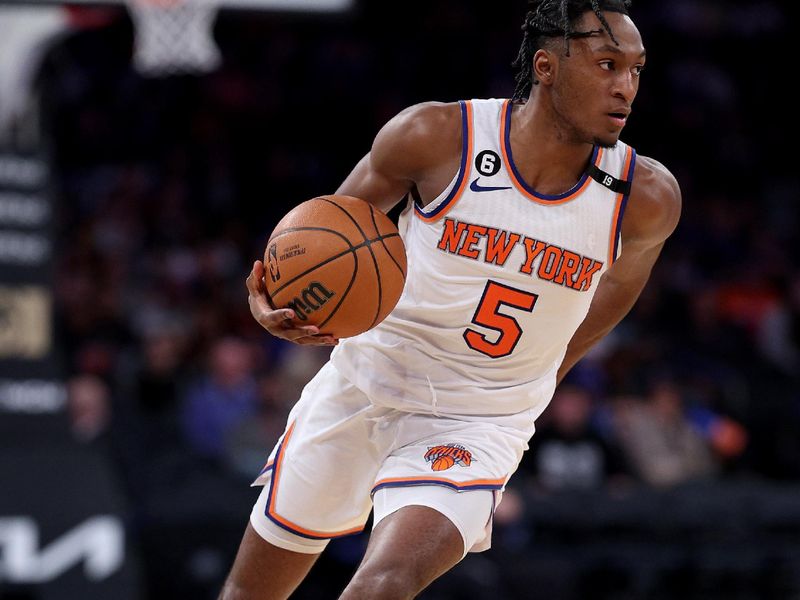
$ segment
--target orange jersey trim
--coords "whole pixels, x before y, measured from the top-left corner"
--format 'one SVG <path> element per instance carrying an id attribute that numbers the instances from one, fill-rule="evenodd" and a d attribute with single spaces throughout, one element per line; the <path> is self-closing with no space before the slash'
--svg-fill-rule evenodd
<path id="1" fill-rule="evenodd" d="M 502 153 L 506 171 L 517 191 L 531 201 L 544 205 L 559 205 L 575 199 L 587 188 L 592 180 L 585 172 L 579 181 L 569 190 L 563 194 L 553 195 L 540 194 L 531 189 L 519 176 L 511 154 L 510 139 L 510 123 L 512 107 L 511 100 L 506 100 L 501 110 L 501 122 L 499 130 L 499 143 Z M 598 165 L 602 157 L 603 149 L 595 146 L 592 163 Z"/>
<path id="2" fill-rule="evenodd" d="M 480 489 L 501 489 L 507 481 L 507 477 L 496 479 L 479 479 L 460 482 L 441 477 L 415 476 L 410 477 L 388 478 L 382 479 L 376 482 L 372 489 L 373 493 L 378 490 L 385 487 L 398 487 L 420 485 L 443 485 L 460 491 Z"/>
<path id="3" fill-rule="evenodd" d="M 614 213 L 611 222 L 608 259 L 607 263 L 610 267 L 616 261 L 618 244 L 620 240 L 621 230 L 621 221 L 627 199 L 625 194 L 621 193 L 616 196 Z M 632 174 L 630 171 L 634 155 L 632 147 L 628 146 L 626 153 L 626 157 L 622 173 L 623 176 L 627 182 L 632 180 Z"/>
<path id="4" fill-rule="evenodd" d="M 281 516 L 275 511 L 275 500 L 279 489 L 280 481 L 280 477 L 284 455 L 294 429 L 296 422 L 293 422 L 287 430 L 286 434 L 277 453 L 271 480 L 271 487 L 266 508 L 266 514 L 272 521 L 293 533 L 306 537 L 314 539 L 327 539 L 355 534 L 363 531 L 364 525 L 353 528 L 335 532 L 322 532 L 304 528 Z"/>

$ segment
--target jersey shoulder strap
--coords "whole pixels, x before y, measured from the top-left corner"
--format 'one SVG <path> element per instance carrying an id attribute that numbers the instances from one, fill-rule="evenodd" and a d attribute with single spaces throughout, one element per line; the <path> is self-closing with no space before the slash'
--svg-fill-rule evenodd
<path id="1" fill-rule="evenodd" d="M 635 150 L 622 142 L 618 142 L 613 148 L 605 149 L 603 157 L 599 164 L 590 164 L 587 170 L 588 175 L 597 182 L 613 192 L 625 196 L 630 194 L 633 177 L 633 172 L 636 154 Z"/>

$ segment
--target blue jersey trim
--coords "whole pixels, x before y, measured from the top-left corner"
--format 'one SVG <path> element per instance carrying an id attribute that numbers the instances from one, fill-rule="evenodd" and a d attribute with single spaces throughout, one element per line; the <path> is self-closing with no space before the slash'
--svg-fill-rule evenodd
<path id="1" fill-rule="evenodd" d="M 614 237 L 613 260 L 615 261 L 618 256 L 621 237 L 621 228 L 624 214 L 630 194 L 627 194 L 623 196 L 616 224 L 614 230 Z M 625 181 L 626 181 L 632 185 L 637 155 L 635 149 L 631 148 L 631 161 L 628 169 L 624 176 Z"/>
<path id="2" fill-rule="evenodd" d="M 373 494 L 380 489 L 394 487 L 405 487 L 427 485 L 437 485 L 447 487 L 456 491 L 479 490 L 497 490 L 502 489 L 503 484 L 471 484 L 467 483 L 461 485 L 454 483 L 437 479 L 429 479 L 419 478 L 421 479 L 410 481 L 391 481 L 382 483 L 375 486 L 372 490 Z"/>
<path id="3" fill-rule="evenodd" d="M 506 108 L 505 125 L 503 137 L 503 142 L 509 166 L 520 185 L 530 194 L 538 199 L 546 201 L 557 201 L 562 200 L 577 192 L 584 184 L 589 176 L 588 172 L 584 172 L 582 176 L 576 184 L 566 192 L 556 195 L 541 194 L 527 184 L 519 172 L 514 162 L 511 148 L 510 137 L 511 118 L 513 102 L 508 102 Z M 598 155 L 599 147 L 595 144 L 590 160 L 590 164 L 595 164 Z"/>
<path id="4" fill-rule="evenodd" d="M 430 212 L 425 211 L 415 203 L 414 206 L 416 211 L 421 215 L 427 218 L 431 218 L 435 217 L 446 208 L 457 195 L 460 190 L 463 181 L 466 176 L 468 162 L 470 125 L 467 110 L 466 101 L 458 101 L 461 109 L 462 127 L 462 151 L 460 167 L 458 176 L 451 190 L 448 195 L 435 209 Z"/>

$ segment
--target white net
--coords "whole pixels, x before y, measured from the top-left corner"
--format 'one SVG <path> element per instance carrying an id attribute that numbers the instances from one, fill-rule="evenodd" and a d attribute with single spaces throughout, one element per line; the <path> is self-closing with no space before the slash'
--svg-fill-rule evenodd
<path id="1" fill-rule="evenodd" d="M 221 63 L 221 56 L 213 38 L 213 28 L 220 0 L 125 0 L 135 27 L 134 66 L 143 75 L 157 77 L 182 74 L 199 74 L 213 71 Z"/>

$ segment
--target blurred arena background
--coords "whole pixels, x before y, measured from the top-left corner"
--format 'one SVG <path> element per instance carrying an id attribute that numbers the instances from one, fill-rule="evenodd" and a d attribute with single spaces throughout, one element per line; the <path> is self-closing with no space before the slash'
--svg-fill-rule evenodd
<path id="1" fill-rule="evenodd" d="M 1 0 L 0 5 L 0 600 L 213 600 L 226 576 L 257 490 L 248 487 L 283 428 L 288 409 L 328 351 L 290 346 L 265 335 L 249 316 L 243 280 L 277 220 L 297 202 L 334 190 L 366 150 L 379 127 L 399 110 L 415 102 L 510 95 L 524 1 L 232 0 L 206 6 L 196 25 L 213 29 L 215 47 L 173 33 L 164 40 L 191 46 L 192 60 L 153 64 L 142 47 L 141 18 L 117 2 L 73 3 Z M 516 599 L 799 599 L 800 585 L 800 180 L 794 156 L 796 96 L 789 92 L 797 4 L 778 0 L 638 0 L 631 11 L 648 47 L 648 65 L 624 140 L 668 165 L 682 183 L 685 215 L 632 314 L 575 370 L 543 417 L 529 452 L 499 506 L 492 552 L 471 556 L 422 595 L 429 600 Z M 336 598 L 360 558 L 367 538 L 359 536 L 334 542 L 296 595 L 297 599 Z"/>

